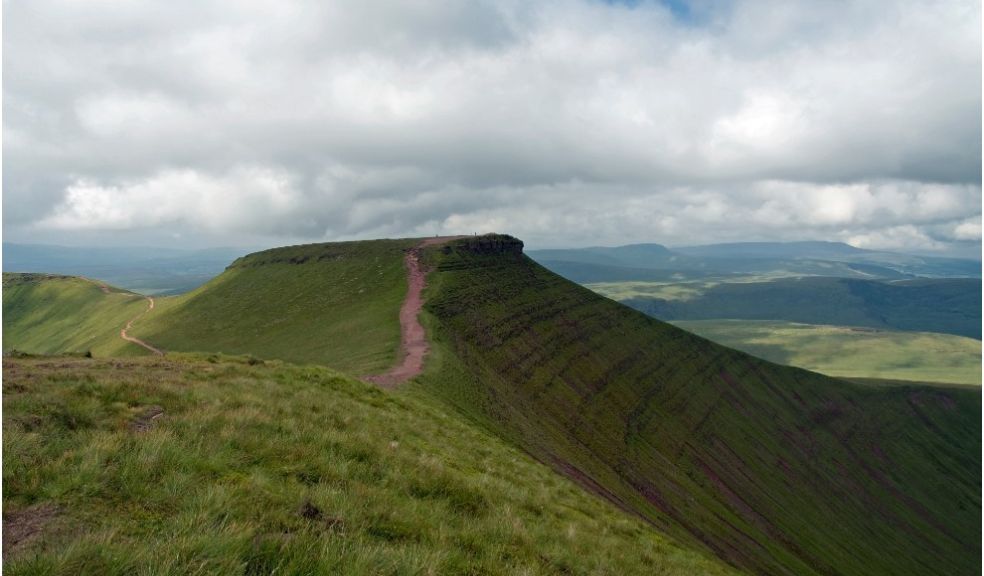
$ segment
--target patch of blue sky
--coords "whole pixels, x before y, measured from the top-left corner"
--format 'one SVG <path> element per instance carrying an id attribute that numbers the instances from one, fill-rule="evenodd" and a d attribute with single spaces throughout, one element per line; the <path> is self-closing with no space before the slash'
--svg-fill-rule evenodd
<path id="1" fill-rule="evenodd" d="M 730 4 L 730 0 L 600 0 L 607 4 L 631 7 L 654 5 L 664 6 L 670 12 L 676 21 L 688 25 L 699 25 L 707 23 L 714 19 L 715 15 L 727 9 Z"/>

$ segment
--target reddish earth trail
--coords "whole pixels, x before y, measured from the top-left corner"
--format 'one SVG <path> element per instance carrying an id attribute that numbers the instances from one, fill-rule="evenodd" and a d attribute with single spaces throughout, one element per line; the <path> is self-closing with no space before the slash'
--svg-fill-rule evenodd
<path id="1" fill-rule="evenodd" d="M 145 297 L 149 303 L 148 308 L 127 322 L 120 332 L 120 337 L 124 340 L 138 345 L 157 355 L 162 356 L 164 355 L 163 351 L 137 338 L 128 335 L 127 333 L 135 321 L 148 312 L 154 309 L 154 299 L 149 296 L 145 296 Z"/>
<path id="2" fill-rule="evenodd" d="M 120 337 L 124 340 L 138 345 L 157 355 L 161 356 L 165 355 L 163 351 L 137 338 L 129 336 L 127 332 L 132 326 L 134 322 L 148 312 L 154 309 L 154 299 L 149 296 L 143 296 L 148 302 L 148 308 L 136 316 L 129 320 L 120 332 Z M 109 295 L 111 292 L 108 286 L 103 282 L 89 278 L 80 276 L 81 279 L 89 282 L 99 287 L 102 292 Z"/>
<path id="3" fill-rule="evenodd" d="M 425 247 L 439 245 L 465 236 L 445 236 L 425 239 L 415 247 L 408 250 L 404 260 L 408 278 L 408 291 L 400 311 L 401 339 L 400 353 L 401 361 L 387 372 L 366 377 L 366 381 L 374 383 L 383 388 L 392 388 L 422 373 L 424 358 L 429 350 L 425 331 L 418 318 L 423 304 L 422 292 L 426 285 L 426 271 L 419 262 L 419 250 Z"/>

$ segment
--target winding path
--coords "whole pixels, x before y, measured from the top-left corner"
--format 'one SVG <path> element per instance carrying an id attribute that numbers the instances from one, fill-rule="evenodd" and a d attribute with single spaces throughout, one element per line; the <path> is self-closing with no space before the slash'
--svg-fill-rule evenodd
<path id="1" fill-rule="evenodd" d="M 148 301 L 148 308 L 136 316 L 130 319 L 120 331 L 120 337 L 124 340 L 138 345 L 159 356 L 163 356 L 164 352 L 140 339 L 128 335 L 128 330 L 130 330 L 134 322 L 150 311 L 154 309 L 155 303 L 152 297 L 144 295 L 143 297 Z M 105 294 L 110 294 L 111 291 L 108 285 L 98 280 L 82 276 L 78 277 L 95 285 Z M 139 294 L 132 293 L 134 296 Z"/>
<path id="2" fill-rule="evenodd" d="M 153 298 L 149 296 L 144 296 L 147 300 L 149 304 L 147 309 L 128 321 L 124 327 L 120 330 L 120 337 L 124 340 L 138 345 L 157 355 L 161 356 L 165 355 L 163 351 L 155 347 L 136 337 L 129 336 L 127 332 L 132 326 L 134 322 L 145 314 L 154 309 L 155 302 Z"/>
<path id="3" fill-rule="evenodd" d="M 408 291 L 400 311 L 401 339 L 400 354 L 402 358 L 393 368 L 381 374 L 368 376 L 364 379 L 383 388 L 392 388 L 422 373 L 424 358 L 429 350 L 425 330 L 418 320 L 423 303 L 422 293 L 426 285 L 426 270 L 419 262 L 420 249 L 446 243 L 466 236 L 444 236 L 425 239 L 421 243 L 407 251 L 404 261 L 408 277 Z"/>

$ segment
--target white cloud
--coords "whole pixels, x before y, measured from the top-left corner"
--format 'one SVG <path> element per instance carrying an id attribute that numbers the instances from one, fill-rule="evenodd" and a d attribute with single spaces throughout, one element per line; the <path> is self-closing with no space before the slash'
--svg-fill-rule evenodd
<path id="1" fill-rule="evenodd" d="M 980 217 L 973 219 L 969 219 L 958 223 L 953 227 L 952 236 L 954 239 L 968 241 L 980 241 L 982 237 L 982 225 Z"/>
<path id="2" fill-rule="evenodd" d="M 264 169 L 244 167 L 218 178 L 188 170 L 162 172 L 145 181 L 107 187 L 87 180 L 79 180 L 68 186 L 64 201 L 55 208 L 53 213 L 39 222 L 39 227 L 66 230 L 105 229 L 128 229 L 180 224 L 187 224 L 212 231 L 238 231 L 248 227 L 259 232 L 273 230 L 277 218 L 293 214 L 299 207 L 299 199 L 287 175 Z"/>
<path id="3" fill-rule="evenodd" d="M 864 233 L 851 235 L 845 238 L 846 242 L 856 247 L 868 249 L 908 250 L 927 251 L 941 251 L 945 247 L 944 243 L 933 239 L 914 225 L 903 225 Z"/>
<path id="4" fill-rule="evenodd" d="M 702 12 L 703 22 L 679 22 L 658 2 L 629 7 L 585 0 L 391 3 L 377 0 L 255 2 L 79 3 L 63 0 L 15 0 L 5 4 L 4 161 L 5 225 L 29 235 L 33 228 L 140 230 L 163 226 L 320 239 L 495 227 L 554 245 L 648 240 L 676 243 L 757 238 L 860 237 L 908 242 L 908 232 L 884 232 L 909 225 L 933 243 L 976 241 L 962 221 L 980 219 L 981 130 L 981 6 L 971 0 L 809 3 L 745 0 Z"/>

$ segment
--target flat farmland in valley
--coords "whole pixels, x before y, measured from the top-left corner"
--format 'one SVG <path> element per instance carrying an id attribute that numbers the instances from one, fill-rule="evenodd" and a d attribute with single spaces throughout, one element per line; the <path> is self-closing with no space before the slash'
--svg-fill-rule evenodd
<path id="1" fill-rule="evenodd" d="M 734 320 L 673 321 L 677 326 L 719 343 L 777 363 L 800 367 L 832 376 L 932 382 L 972 385 L 981 385 L 981 341 L 965 337 L 937 333 L 898 331 L 774 321 Z"/>

